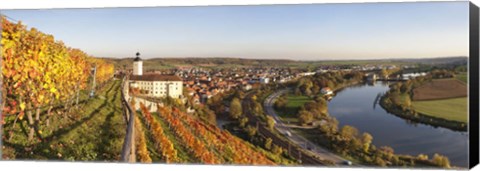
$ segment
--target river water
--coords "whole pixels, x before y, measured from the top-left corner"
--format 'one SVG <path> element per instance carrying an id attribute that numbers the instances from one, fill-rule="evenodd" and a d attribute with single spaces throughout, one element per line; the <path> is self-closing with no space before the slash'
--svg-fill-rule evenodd
<path id="1" fill-rule="evenodd" d="M 463 167 L 467 167 L 468 163 L 468 134 L 465 132 L 458 132 L 443 128 L 435 128 L 431 126 L 419 123 L 413 123 L 386 112 L 382 107 L 375 103 L 378 93 L 385 93 L 388 89 L 387 82 L 378 82 L 367 84 L 361 84 L 349 87 L 337 92 L 335 97 L 329 103 L 329 111 L 330 115 L 336 117 L 339 122 L 339 128 L 345 125 L 350 125 L 356 127 L 360 133 L 367 132 L 373 136 L 373 143 L 378 147 L 386 145 L 391 147 L 399 154 L 407 154 L 416 156 L 419 154 L 428 154 L 431 159 L 434 153 L 445 155 L 449 158 L 452 165 Z"/>

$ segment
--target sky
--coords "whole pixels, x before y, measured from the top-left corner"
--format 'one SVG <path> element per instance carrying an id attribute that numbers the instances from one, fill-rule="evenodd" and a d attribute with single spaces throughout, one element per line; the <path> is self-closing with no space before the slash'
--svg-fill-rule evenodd
<path id="1" fill-rule="evenodd" d="M 2 10 L 1 13 L 17 21 L 21 21 L 29 27 L 34 27 L 45 33 L 54 35 L 56 39 L 64 42 L 67 46 L 78 48 L 91 55 L 98 57 L 133 57 L 138 50 L 143 58 L 166 57 L 226 57 L 268 59 L 321 60 L 404 58 L 442 57 L 451 56 L 468 56 L 469 46 L 468 1 L 462 2 L 379 3 L 345 4 L 260 5 L 256 6 L 212 6 L 178 7 L 117 8 L 24 10 Z"/>

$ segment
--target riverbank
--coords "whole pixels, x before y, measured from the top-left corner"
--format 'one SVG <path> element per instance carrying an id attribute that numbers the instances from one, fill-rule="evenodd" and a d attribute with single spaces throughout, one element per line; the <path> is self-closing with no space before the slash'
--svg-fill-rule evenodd
<path id="1" fill-rule="evenodd" d="M 385 95 L 383 95 L 380 100 L 380 106 L 384 109 L 389 113 L 402 118 L 410 121 L 429 125 L 435 127 L 441 127 L 449 129 L 455 131 L 459 131 L 463 132 L 467 131 L 467 128 L 468 124 L 462 122 L 456 121 L 448 120 L 441 118 L 430 116 L 419 112 L 409 108 L 403 108 L 399 105 L 392 102 L 388 104 L 386 100 L 390 98 Z"/>
<path id="2" fill-rule="evenodd" d="M 291 86 L 288 91 L 282 94 L 286 94 L 286 98 L 287 102 L 283 108 L 284 109 L 280 110 L 276 109 L 275 111 L 283 121 L 289 124 L 299 124 L 298 118 L 297 115 L 299 109 L 306 103 L 310 102 L 315 101 L 314 99 L 315 95 L 310 96 L 302 95 L 294 95 L 293 93 L 293 89 Z M 350 82 L 343 84 L 339 85 L 332 89 L 333 93 L 334 94 L 329 96 L 334 97 L 336 93 L 342 90 L 343 89 L 351 86 L 364 84 L 367 82 L 363 81 L 352 81 L 354 82 Z M 271 96 L 272 93 L 267 94 Z M 317 94 L 320 95 L 322 94 Z"/>

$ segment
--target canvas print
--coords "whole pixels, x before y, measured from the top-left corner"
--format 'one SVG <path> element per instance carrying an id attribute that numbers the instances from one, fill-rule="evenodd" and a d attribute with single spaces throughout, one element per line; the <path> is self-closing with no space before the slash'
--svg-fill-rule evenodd
<path id="1" fill-rule="evenodd" d="M 2 103 L 1 155 L 3 160 L 72 161 L 187 164 L 293 166 L 419 168 L 468 169 L 469 121 L 468 116 L 469 2 L 454 2 L 315 4 L 277 5 L 212 6 L 122 8 L 1 10 Z"/>

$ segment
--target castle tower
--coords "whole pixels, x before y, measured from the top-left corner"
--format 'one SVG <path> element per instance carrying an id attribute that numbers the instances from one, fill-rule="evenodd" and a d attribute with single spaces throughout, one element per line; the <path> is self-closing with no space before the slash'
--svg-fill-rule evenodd
<path id="1" fill-rule="evenodd" d="M 140 54 L 138 51 L 136 54 L 136 58 L 134 59 L 133 66 L 133 75 L 142 75 L 143 71 L 143 64 L 142 59 L 138 56 L 140 56 Z"/>

